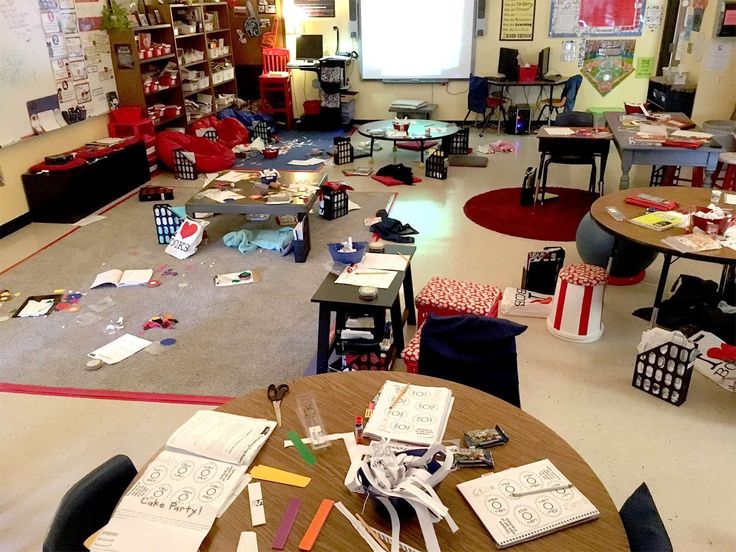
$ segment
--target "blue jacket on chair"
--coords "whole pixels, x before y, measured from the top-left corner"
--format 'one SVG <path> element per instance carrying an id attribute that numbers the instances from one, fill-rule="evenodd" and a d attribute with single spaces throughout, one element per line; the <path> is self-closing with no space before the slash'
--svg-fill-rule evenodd
<path id="1" fill-rule="evenodd" d="M 575 75 L 567 81 L 564 87 L 562 96 L 566 99 L 564 110 L 565 113 L 573 111 L 577 94 L 582 83 L 583 77 L 580 75 Z"/>

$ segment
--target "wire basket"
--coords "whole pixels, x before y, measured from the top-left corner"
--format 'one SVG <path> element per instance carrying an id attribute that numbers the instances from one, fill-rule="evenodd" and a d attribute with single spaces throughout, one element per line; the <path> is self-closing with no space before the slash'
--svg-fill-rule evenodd
<path id="1" fill-rule="evenodd" d="M 448 155 L 467 155 L 469 150 L 469 134 L 470 128 L 466 127 L 461 129 L 455 134 L 453 136 L 447 137 L 442 140 L 442 150 Z"/>
<path id="2" fill-rule="evenodd" d="M 350 142 L 350 138 L 346 137 L 336 137 L 333 139 L 334 145 L 334 150 L 333 159 L 335 165 L 343 165 L 354 161 L 354 149 Z"/>
<path id="3" fill-rule="evenodd" d="M 182 221 L 177 215 L 172 212 L 170 204 L 154 204 L 153 209 L 154 219 L 158 243 L 162 245 L 168 244 L 170 240 L 176 233 Z"/>
<path id="4" fill-rule="evenodd" d="M 328 188 L 322 188 L 322 200 L 320 203 L 320 207 L 319 214 L 324 218 L 328 220 L 333 220 L 341 217 L 347 215 L 348 211 L 348 195 L 346 191 L 342 190 L 335 190 Z"/>
<path id="5" fill-rule="evenodd" d="M 632 381 L 632 386 L 676 406 L 680 406 L 686 400 L 693 369 L 693 363 L 698 353 L 697 347 L 689 348 L 670 342 L 638 354 Z"/>
<path id="6" fill-rule="evenodd" d="M 442 180 L 447 179 L 448 172 L 449 159 L 443 150 L 437 150 L 429 156 L 425 162 L 425 176 L 431 178 L 440 179 Z"/>
<path id="7" fill-rule="evenodd" d="M 174 170 L 176 179 L 189 180 L 196 180 L 198 176 L 194 163 L 185 156 L 185 151 L 182 149 L 176 149 L 173 151 L 174 157 Z"/>
<path id="8" fill-rule="evenodd" d="M 215 129 L 207 129 L 201 136 L 213 142 L 217 142 L 218 138 L 218 137 L 217 133 Z"/>
<path id="9" fill-rule="evenodd" d="M 251 135 L 253 139 L 257 138 L 261 138 L 266 144 L 270 143 L 272 138 L 272 134 L 270 126 L 264 121 L 260 121 L 254 126 L 252 130 Z"/>

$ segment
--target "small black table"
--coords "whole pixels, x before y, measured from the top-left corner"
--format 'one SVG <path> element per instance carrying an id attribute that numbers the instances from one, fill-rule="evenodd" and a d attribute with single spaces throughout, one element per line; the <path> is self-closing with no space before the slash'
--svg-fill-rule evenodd
<path id="1" fill-rule="evenodd" d="M 310 301 L 319 304 L 319 316 L 317 346 L 317 363 L 316 370 L 318 374 L 327 372 L 329 358 L 336 345 L 336 338 L 330 339 L 330 328 L 333 311 L 336 318 L 336 329 L 344 329 L 349 315 L 356 312 L 371 314 L 378 329 L 385 324 L 385 311 L 389 308 L 396 351 L 400 352 L 404 347 L 403 327 L 407 322 L 412 325 L 416 325 L 416 317 L 411 268 L 411 261 L 404 272 L 398 272 L 389 288 L 379 289 L 377 297 L 370 301 L 360 299 L 357 286 L 334 283 L 338 276 L 331 273 L 327 275 Z M 390 244 L 385 247 L 384 254 L 394 254 L 399 253 L 411 259 L 416 251 L 416 246 Z M 400 292 L 403 283 L 404 293 L 404 310 L 401 309 Z"/>

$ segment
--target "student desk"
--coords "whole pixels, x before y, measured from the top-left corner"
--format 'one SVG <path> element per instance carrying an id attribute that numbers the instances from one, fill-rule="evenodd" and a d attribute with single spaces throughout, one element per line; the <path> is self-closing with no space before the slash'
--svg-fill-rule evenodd
<path id="1" fill-rule="evenodd" d="M 541 127 L 537 133 L 538 143 L 538 150 L 540 154 L 540 162 L 537 177 L 537 183 L 535 193 L 535 198 L 540 197 L 540 183 L 541 185 L 541 202 L 544 203 L 544 194 L 546 190 L 546 181 L 543 177 L 543 169 L 547 157 L 562 156 L 574 154 L 578 156 L 591 155 L 599 159 L 598 185 L 602 196 L 604 191 L 604 175 L 612 137 L 611 133 L 605 130 L 599 131 L 592 128 L 570 128 L 577 134 L 566 136 L 554 136 L 549 134 L 546 127 Z M 595 192 L 591 188 L 590 192 Z"/>
<path id="2" fill-rule="evenodd" d="M 334 311 L 336 319 L 336 329 L 343 329 L 350 312 L 367 313 L 373 316 L 376 328 L 382 328 L 385 323 L 385 310 L 390 310 L 394 343 L 398 352 L 402 351 L 404 347 L 403 327 L 407 322 L 412 325 L 416 325 L 416 319 L 411 267 L 409 262 L 405 272 L 398 272 L 389 288 L 379 289 L 377 297 L 370 301 L 361 299 L 358 294 L 358 287 L 345 284 L 336 284 L 337 275 L 331 273 L 327 275 L 310 301 L 319 304 L 319 316 L 317 346 L 317 373 L 327 373 L 330 354 L 335 347 L 335 339 L 330 338 L 331 315 Z M 386 245 L 384 254 L 400 253 L 412 259 L 417 247 L 409 245 Z M 405 309 L 402 312 L 399 293 L 403 284 Z"/>
<path id="3" fill-rule="evenodd" d="M 509 443 L 492 449 L 497 471 L 548 458 L 600 511 L 599 519 L 560 531 L 514 547 L 518 551 L 549 550 L 628 550 L 627 538 L 615 506 L 602 483 L 580 455 L 558 435 L 538 420 L 516 407 L 478 390 L 448 381 L 415 374 L 372 372 L 341 372 L 288 380 L 290 392 L 281 403 L 283 428 L 277 427 L 252 464 L 262 464 L 309 476 L 313 479 L 305 489 L 267 482 L 261 483 L 267 523 L 254 529 L 251 525 L 247 492 L 242 493 L 215 524 L 201 545 L 201 551 L 235 550 L 241 531 L 256 531 L 260 550 L 269 550 L 287 503 L 292 498 L 301 498 L 303 502 L 285 550 L 296 549 L 322 499 L 340 500 L 352 513 L 363 511 L 364 497 L 346 490 L 343 483 L 350 463 L 343 441 L 336 441 L 329 447 L 315 451 L 317 465 L 308 466 L 293 448 L 282 447 L 288 431 L 303 432 L 297 413 L 297 398 L 306 393 L 314 394 L 327 433 L 351 432 L 355 415 L 360 415 L 386 379 L 426 386 L 441 386 L 451 388 L 455 399 L 445 434 L 445 439 L 462 439 L 463 431 L 500 425 L 510 437 Z M 489 534 L 456 488 L 456 484 L 488 473 L 485 469 L 468 468 L 451 472 L 436 490 L 461 530 L 453 535 L 445 522 L 434 525 L 442 551 L 494 550 L 495 546 Z M 366 544 L 343 516 L 333 508 L 317 540 L 314 552 L 330 551 L 369 550 Z M 218 408 L 221 412 L 273 419 L 273 410 L 265 389 L 257 389 Z M 409 516 L 401 520 L 401 541 L 420 550 L 425 550 L 416 516 Z M 377 509 L 377 500 L 367 500 L 363 516 L 367 523 L 385 533 L 390 533 L 390 520 Z"/>
<path id="4" fill-rule="evenodd" d="M 616 237 L 616 241 L 623 239 L 635 242 L 660 252 L 665 256 L 656 293 L 650 323 L 652 328 L 655 325 L 659 308 L 661 304 L 670 266 L 674 257 L 681 257 L 725 265 L 720 287 L 721 292 L 725 283 L 726 266 L 736 267 L 736 251 L 725 247 L 717 250 L 689 253 L 681 253 L 661 241 L 665 237 L 687 234 L 686 230 L 678 228 L 661 231 L 656 231 L 630 223 L 626 220 L 619 222 L 613 219 L 605 209 L 610 206 L 617 208 L 627 219 L 644 214 L 645 207 L 625 203 L 624 199 L 633 192 L 628 190 L 620 190 L 601 197 L 592 204 L 591 216 L 602 228 Z M 689 209 L 700 206 L 707 206 L 710 202 L 711 190 L 701 188 L 667 187 L 658 187 L 653 193 L 657 196 L 676 201 L 681 208 Z M 722 202 L 721 207 L 725 208 L 730 207 Z M 612 255 L 616 248 L 614 243 Z"/>
<path id="5" fill-rule="evenodd" d="M 636 129 L 629 129 L 621 127 L 619 118 L 622 113 L 612 112 L 606 112 L 605 115 L 608 126 L 614 134 L 614 143 L 620 155 L 622 175 L 620 181 L 620 189 L 627 189 L 630 183 L 629 172 L 632 165 L 668 165 L 694 167 L 705 167 L 705 178 L 704 185 L 709 188 L 712 184 L 712 174 L 717 165 L 720 153 L 724 150 L 719 146 L 715 147 L 707 145 L 694 149 L 645 145 L 631 145 L 628 140 L 635 135 Z M 671 115 L 684 119 L 688 119 L 684 113 L 672 113 Z"/>

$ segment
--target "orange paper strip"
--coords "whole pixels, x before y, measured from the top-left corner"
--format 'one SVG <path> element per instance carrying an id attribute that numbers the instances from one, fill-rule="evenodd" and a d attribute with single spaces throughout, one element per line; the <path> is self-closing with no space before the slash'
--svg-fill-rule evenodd
<path id="1" fill-rule="evenodd" d="M 334 504 L 334 500 L 323 499 L 303 538 L 299 544 L 299 550 L 303 552 L 311 551 L 326 520 Z"/>

